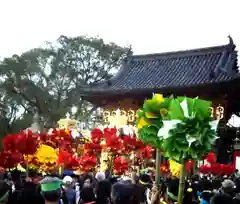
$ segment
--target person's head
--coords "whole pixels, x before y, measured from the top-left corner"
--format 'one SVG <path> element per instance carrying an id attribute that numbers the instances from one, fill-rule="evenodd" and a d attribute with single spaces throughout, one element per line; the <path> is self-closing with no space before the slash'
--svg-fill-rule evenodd
<path id="1" fill-rule="evenodd" d="M 93 181 L 93 177 L 90 175 L 88 174 L 83 177 L 84 182 L 83 183 L 83 187 L 90 187 L 91 186 Z"/>
<path id="2" fill-rule="evenodd" d="M 2 180 L 0 182 L 0 204 L 4 204 L 7 203 L 9 195 L 9 191 L 10 189 L 6 182 Z"/>
<path id="3" fill-rule="evenodd" d="M 95 193 L 96 193 L 97 200 L 105 200 L 109 198 L 110 198 L 111 192 L 111 185 L 110 181 L 106 180 L 105 180 L 98 182 L 98 183 L 96 187 Z"/>
<path id="4" fill-rule="evenodd" d="M 230 195 L 226 194 L 217 194 L 211 198 L 210 203 L 211 204 L 233 204 L 233 199 Z"/>
<path id="5" fill-rule="evenodd" d="M 133 203 L 134 199 L 135 190 L 133 185 L 131 184 L 130 184 L 117 183 L 112 186 L 111 197 L 113 204 L 129 204 Z"/>
<path id="6" fill-rule="evenodd" d="M 202 204 L 209 203 L 212 196 L 213 196 L 213 192 L 209 191 L 204 191 L 200 193 L 200 204 Z"/>
<path id="7" fill-rule="evenodd" d="M 60 200 L 61 196 L 61 189 L 62 181 L 56 177 L 45 177 L 44 179 L 40 181 L 41 187 L 41 193 L 45 201 L 52 203 L 56 203 Z"/>
<path id="8" fill-rule="evenodd" d="M 68 176 L 65 176 L 63 179 L 63 184 L 67 187 L 68 187 L 72 186 L 73 182 L 73 181 L 72 177 Z"/>
<path id="9" fill-rule="evenodd" d="M 84 179 L 83 187 L 90 187 L 91 185 L 91 181 L 88 177 L 85 181 Z"/>
<path id="10" fill-rule="evenodd" d="M 147 174 L 142 174 L 141 176 L 140 174 L 139 183 L 139 184 L 144 186 L 147 187 L 151 187 L 152 182 L 150 176 Z"/>
<path id="11" fill-rule="evenodd" d="M 91 187 L 84 187 L 81 191 L 80 193 L 80 197 L 83 202 L 83 203 L 87 203 L 91 202 L 95 200 L 94 189 Z"/>
<path id="12" fill-rule="evenodd" d="M 70 177 L 72 177 L 73 181 L 74 184 L 79 183 L 79 176 L 78 176 L 74 174 Z"/>
<path id="13" fill-rule="evenodd" d="M 235 183 L 231 180 L 229 179 L 225 179 L 222 183 L 222 190 L 226 193 L 230 193 L 234 192 L 236 188 Z"/>
<path id="14" fill-rule="evenodd" d="M 44 203 L 44 200 L 40 193 L 40 191 L 36 188 L 38 187 L 35 183 L 31 182 L 25 182 L 23 187 L 17 197 L 19 203 L 30 204 L 34 203 L 35 204 L 40 204 Z"/>
<path id="15" fill-rule="evenodd" d="M 102 172 L 97 172 L 95 176 L 96 180 L 99 182 L 104 180 L 105 178 L 105 174 Z"/>

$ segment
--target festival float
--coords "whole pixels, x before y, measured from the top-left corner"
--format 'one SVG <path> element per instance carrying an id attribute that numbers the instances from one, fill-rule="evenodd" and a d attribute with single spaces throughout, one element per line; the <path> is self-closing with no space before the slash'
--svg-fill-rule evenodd
<path id="1" fill-rule="evenodd" d="M 0 154 L 0 167 L 10 170 L 18 167 L 19 170 L 24 171 L 28 174 L 29 170 L 34 170 L 46 174 L 54 172 L 61 174 L 66 170 L 71 170 L 78 174 L 86 172 L 108 171 L 112 174 L 121 175 L 128 171 L 130 166 L 139 166 L 146 160 L 152 158 L 153 150 L 151 146 L 146 145 L 135 136 L 124 135 L 123 131 L 119 130 L 125 125 L 123 118 L 116 112 L 116 116 L 112 118 L 111 123 L 105 128 L 96 128 L 91 131 L 82 131 L 78 130 L 76 119 L 71 119 L 69 113 L 65 118 L 58 121 L 59 128 L 53 128 L 47 131 L 40 132 L 38 128 L 32 129 L 28 129 L 15 134 L 10 134 L 5 137 L 3 141 L 3 150 Z"/>

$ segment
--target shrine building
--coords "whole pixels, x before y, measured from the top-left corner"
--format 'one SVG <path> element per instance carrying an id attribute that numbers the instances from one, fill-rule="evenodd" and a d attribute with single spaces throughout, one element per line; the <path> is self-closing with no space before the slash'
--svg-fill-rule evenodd
<path id="1" fill-rule="evenodd" d="M 112 79 L 95 84 L 91 84 L 82 91 L 83 98 L 96 105 L 105 109 L 104 114 L 105 122 L 108 122 L 109 115 L 116 114 L 117 108 L 122 115 L 126 115 L 129 124 L 134 124 L 135 120 L 135 116 L 137 109 L 141 108 L 145 99 L 151 97 L 153 93 L 160 93 L 166 96 L 172 95 L 176 96 L 185 95 L 189 97 L 199 97 L 213 102 L 212 109 L 212 116 L 216 119 L 221 119 L 221 130 L 219 134 L 228 134 L 228 127 L 225 125 L 232 114 L 240 112 L 240 82 L 238 67 L 236 46 L 229 35 L 229 43 L 224 45 L 196 49 L 173 52 L 169 52 L 156 54 L 136 55 L 129 54 L 123 63 L 122 67 L 119 71 Z"/>

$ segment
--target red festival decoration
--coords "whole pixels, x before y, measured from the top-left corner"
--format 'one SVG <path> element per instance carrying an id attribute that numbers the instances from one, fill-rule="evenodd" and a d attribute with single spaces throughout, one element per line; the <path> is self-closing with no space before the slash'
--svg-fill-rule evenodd
<path id="1" fill-rule="evenodd" d="M 140 153 L 143 159 L 148 159 L 152 158 L 154 150 L 151 146 L 144 146 L 146 147 L 142 147 L 140 150 Z"/>
<path id="2" fill-rule="evenodd" d="M 160 170 L 162 174 L 168 174 L 170 172 L 169 163 L 165 163 L 167 164 L 161 164 L 160 166 Z"/>
<path id="3" fill-rule="evenodd" d="M 128 160 L 126 158 L 122 157 L 116 157 L 114 160 L 114 169 L 117 173 L 118 174 L 122 174 L 126 171 L 128 170 L 129 166 Z"/>
<path id="4" fill-rule="evenodd" d="M 17 151 L 21 153 L 22 154 L 30 155 L 35 153 L 39 145 L 39 140 L 38 142 L 39 136 L 38 134 L 33 134 L 30 130 L 26 130 L 26 134 L 24 131 L 22 131 L 16 134 L 10 134 L 6 136 L 3 140 L 3 147 L 5 151 L 13 151 L 11 152 Z"/>
<path id="5" fill-rule="evenodd" d="M 186 170 L 188 173 L 193 169 L 194 169 L 195 164 L 194 161 L 195 160 L 189 160 L 186 165 Z"/>
<path id="6" fill-rule="evenodd" d="M 103 132 L 100 130 L 102 129 L 96 128 L 92 130 L 91 135 L 91 139 L 92 143 L 96 144 L 100 144 L 100 143 L 104 136 Z"/>
<path id="7" fill-rule="evenodd" d="M 217 159 L 215 153 L 211 152 L 209 153 L 208 154 L 206 158 L 207 162 L 211 164 L 212 164 L 216 163 Z"/>
<path id="8" fill-rule="evenodd" d="M 89 171 L 93 170 L 97 165 L 97 159 L 95 155 L 90 155 L 92 156 L 87 155 L 83 155 L 80 159 L 79 162 L 81 170 L 88 172 Z"/>
<path id="9" fill-rule="evenodd" d="M 208 165 L 201 165 L 199 169 L 201 173 L 208 174 L 224 175 L 226 174 L 230 175 L 230 174 L 234 173 L 235 170 L 234 165 L 230 164 L 220 164 L 216 163 L 210 166 Z"/>
<path id="10" fill-rule="evenodd" d="M 14 151 L 2 151 L 4 152 L 0 152 L 0 166 L 4 168 L 12 168 L 14 167 L 23 160 L 23 157 L 21 153 Z"/>

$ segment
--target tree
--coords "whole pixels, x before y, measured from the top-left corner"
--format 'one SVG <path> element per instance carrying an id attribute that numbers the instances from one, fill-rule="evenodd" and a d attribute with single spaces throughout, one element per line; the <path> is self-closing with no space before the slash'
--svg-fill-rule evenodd
<path id="1" fill-rule="evenodd" d="M 74 106 L 78 108 L 74 116 L 84 121 L 88 121 L 89 116 L 97 108 L 92 106 L 81 98 L 81 90 L 92 83 L 97 83 L 110 78 L 119 68 L 129 49 L 121 47 L 113 43 L 105 43 L 102 39 L 96 38 L 90 38 L 83 36 L 70 38 L 62 35 L 55 44 L 49 43 L 43 48 L 36 48 L 22 54 L 21 56 L 15 55 L 10 58 L 6 58 L 0 63 L 1 88 L 2 98 L 2 103 L 4 103 L 4 110 L 8 110 L 7 114 L 1 113 L 1 117 L 6 119 L 8 125 L 18 127 L 12 129 L 8 126 L 7 131 L 12 131 L 20 127 L 16 124 L 21 124 L 23 129 L 29 126 L 29 120 L 32 116 L 34 112 L 38 112 L 48 127 L 52 126 Z M 14 114 L 10 115 L 14 109 Z M 19 112 L 23 113 L 19 117 Z"/>

